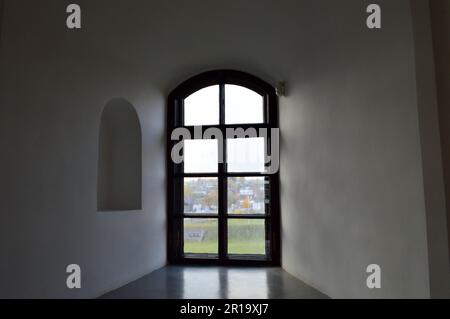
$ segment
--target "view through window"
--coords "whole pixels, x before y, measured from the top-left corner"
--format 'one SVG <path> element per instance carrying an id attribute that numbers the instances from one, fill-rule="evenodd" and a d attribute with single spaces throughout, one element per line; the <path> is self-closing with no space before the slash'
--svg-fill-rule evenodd
<path id="1" fill-rule="evenodd" d="M 275 123 L 269 121 L 269 106 L 276 108 L 273 89 L 256 91 L 238 83 L 228 83 L 222 72 L 222 77 L 217 77 L 217 84 L 207 85 L 186 94 L 172 97 L 172 105 L 179 108 L 174 113 L 172 128 L 181 127 L 187 128 L 191 132 L 197 127 L 209 128 L 213 127 L 219 129 L 224 138 L 221 142 L 216 135 L 206 139 L 183 139 L 183 162 L 179 164 L 172 164 L 170 168 L 171 182 L 170 188 L 174 193 L 171 197 L 170 215 L 171 229 L 169 242 L 172 256 L 178 260 L 194 259 L 225 260 L 252 260 L 273 261 L 278 253 L 274 243 L 278 240 L 277 199 L 277 182 L 278 174 L 268 174 L 266 167 L 266 154 L 270 136 L 241 136 L 232 138 L 226 135 L 226 129 L 249 128 L 272 128 Z M 192 81 L 196 88 L 200 85 Z"/>

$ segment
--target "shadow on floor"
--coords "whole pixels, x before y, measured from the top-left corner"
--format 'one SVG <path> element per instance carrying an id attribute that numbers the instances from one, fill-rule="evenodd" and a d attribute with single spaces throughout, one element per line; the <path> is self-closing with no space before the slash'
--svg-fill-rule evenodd
<path id="1" fill-rule="evenodd" d="M 105 299 L 322 299 L 328 297 L 315 289 L 307 285 L 282 269 L 273 267 L 269 268 L 227 267 L 193 266 L 167 266 L 118 289 L 106 294 L 100 298 Z"/>

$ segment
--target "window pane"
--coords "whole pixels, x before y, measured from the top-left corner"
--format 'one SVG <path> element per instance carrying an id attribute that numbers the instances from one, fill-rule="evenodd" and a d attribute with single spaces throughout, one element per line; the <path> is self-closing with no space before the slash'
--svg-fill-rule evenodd
<path id="1" fill-rule="evenodd" d="M 235 177 L 231 178 L 228 178 L 228 214 L 265 214 L 265 198 L 266 200 L 265 192 L 266 186 L 264 177 Z"/>
<path id="2" fill-rule="evenodd" d="M 213 173 L 218 171 L 218 140 L 184 140 L 184 173 Z"/>
<path id="3" fill-rule="evenodd" d="M 218 254 L 218 223 L 217 219 L 198 219 L 184 218 L 184 253 L 211 254 Z"/>
<path id="4" fill-rule="evenodd" d="M 228 254 L 251 254 L 266 255 L 265 221 L 260 219 L 228 219 Z"/>
<path id="5" fill-rule="evenodd" d="M 186 126 L 191 126 L 210 125 L 219 124 L 219 85 L 214 86 L 206 87 L 192 94 L 184 100 L 184 121 Z"/>
<path id="6" fill-rule="evenodd" d="M 263 123 L 264 119 L 263 104 L 263 97 L 257 93 L 244 87 L 235 85 L 225 85 L 225 120 L 226 124 L 260 123 Z"/>
<path id="7" fill-rule="evenodd" d="M 184 178 L 184 214 L 218 214 L 218 182 L 217 178 Z"/>
<path id="8" fill-rule="evenodd" d="M 261 137 L 262 138 L 247 138 L 227 139 L 227 154 L 228 172 L 264 172 L 265 168 L 264 162 L 265 146 L 265 139 Z"/>

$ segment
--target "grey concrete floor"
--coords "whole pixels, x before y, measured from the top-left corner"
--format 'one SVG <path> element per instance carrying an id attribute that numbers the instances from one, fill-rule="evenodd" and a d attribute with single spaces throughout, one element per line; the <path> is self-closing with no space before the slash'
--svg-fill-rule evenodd
<path id="1" fill-rule="evenodd" d="M 101 297 L 107 299 L 223 299 L 296 299 L 327 298 L 327 296 L 299 280 L 282 269 L 273 267 L 268 268 L 226 267 L 198 266 L 167 266 L 114 291 L 108 293 Z"/>

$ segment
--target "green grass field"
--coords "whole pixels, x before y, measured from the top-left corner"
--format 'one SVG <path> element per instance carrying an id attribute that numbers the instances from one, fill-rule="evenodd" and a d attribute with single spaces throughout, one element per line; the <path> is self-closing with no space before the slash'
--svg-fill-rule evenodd
<path id="1" fill-rule="evenodd" d="M 256 254 L 265 255 L 265 237 L 264 220 L 258 220 L 230 219 L 228 222 L 228 254 Z M 205 220 L 193 223 L 189 221 L 185 221 L 185 231 L 197 231 L 204 230 L 206 233 L 202 241 L 189 240 L 185 239 L 184 248 L 184 253 L 201 253 L 218 254 L 218 245 L 217 222 L 216 220 Z"/>

